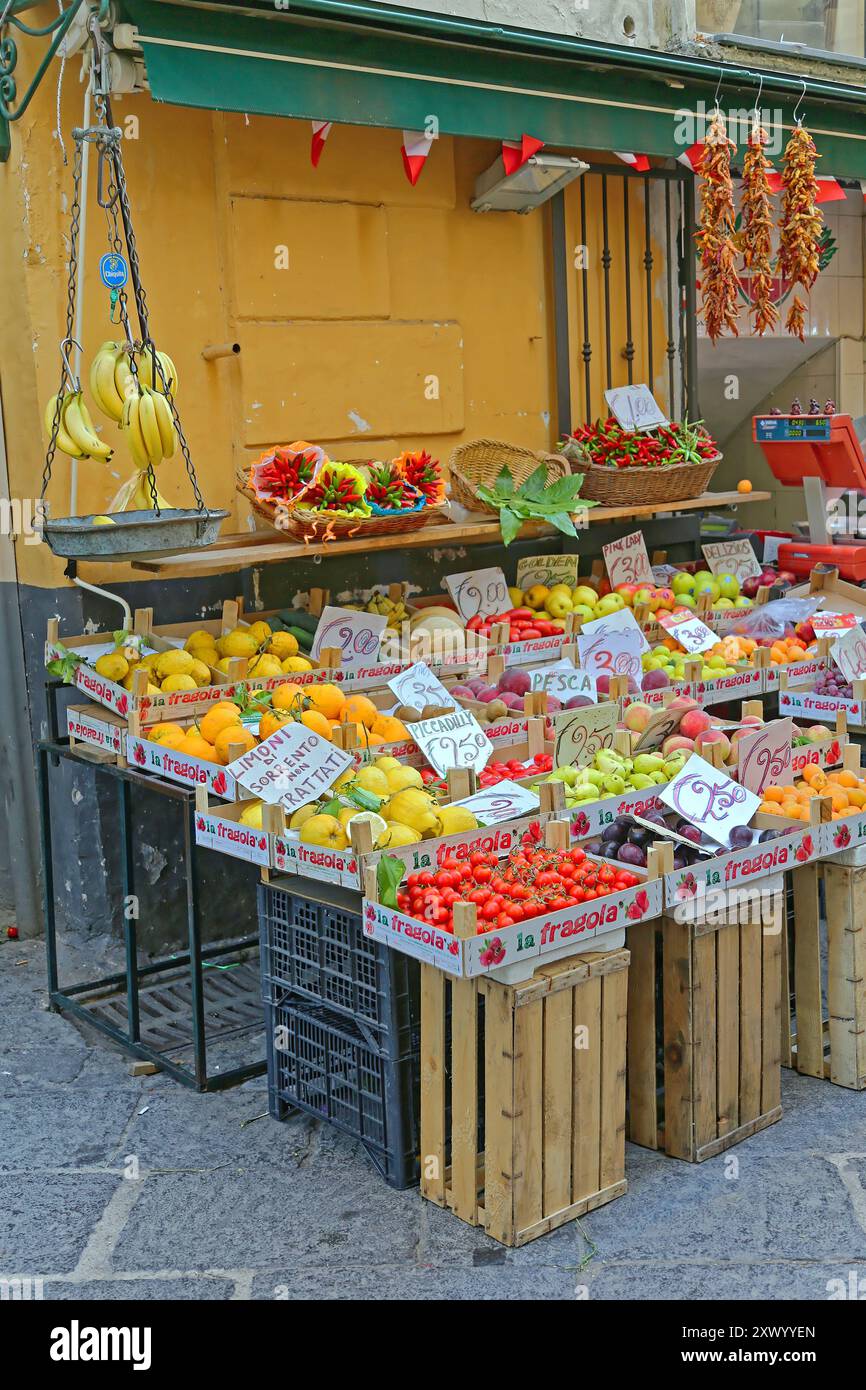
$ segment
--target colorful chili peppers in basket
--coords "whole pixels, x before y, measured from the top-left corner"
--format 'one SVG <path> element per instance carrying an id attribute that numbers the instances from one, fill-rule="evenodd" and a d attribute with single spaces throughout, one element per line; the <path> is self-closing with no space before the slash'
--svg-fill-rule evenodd
<path id="1" fill-rule="evenodd" d="M 578 450 L 592 465 L 618 468 L 639 467 L 662 467 L 686 464 L 698 464 L 717 458 L 719 451 L 717 445 L 701 422 L 692 423 L 687 420 L 662 426 L 652 432 L 626 431 L 613 416 L 603 421 L 580 426 L 557 447 L 562 451 Z"/>

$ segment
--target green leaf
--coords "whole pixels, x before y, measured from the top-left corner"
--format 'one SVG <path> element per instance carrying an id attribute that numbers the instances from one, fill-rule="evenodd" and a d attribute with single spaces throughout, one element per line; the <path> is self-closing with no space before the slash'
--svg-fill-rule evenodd
<path id="1" fill-rule="evenodd" d="M 573 537 L 577 534 L 569 512 L 556 512 L 550 514 L 547 519 L 551 524 L 565 534 Z"/>
<path id="2" fill-rule="evenodd" d="M 378 812 L 384 798 L 380 797 L 376 794 L 361 787 L 353 786 L 346 794 L 349 801 L 364 810 Z"/>
<path id="3" fill-rule="evenodd" d="M 579 493 L 583 480 L 583 475 L 577 474 L 570 474 L 563 478 L 557 479 L 546 488 L 543 497 L 544 503 L 558 509 L 566 508 L 570 510 L 576 509 L 579 501 Z"/>
<path id="4" fill-rule="evenodd" d="M 539 500 L 543 497 L 547 481 L 547 465 L 541 462 L 536 469 L 530 474 L 517 491 L 517 495 L 527 500 Z"/>
<path id="5" fill-rule="evenodd" d="M 512 495 L 514 491 L 514 480 L 506 464 L 504 465 L 497 477 L 496 484 L 497 491 L 502 495 L 507 497 Z"/>
<path id="6" fill-rule="evenodd" d="M 522 519 L 515 511 L 508 507 L 503 507 L 500 511 L 500 526 L 503 542 L 507 547 L 515 538 L 522 527 Z"/>
<path id="7" fill-rule="evenodd" d="M 341 803 L 338 797 L 334 797 L 318 808 L 320 814 L 336 816 L 341 808 Z"/>
<path id="8" fill-rule="evenodd" d="M 385 855 L 378 862 L 376 868 L 378 893 L 380 902 L 385 906 L 397 909 L 397 889 L 404 877 L 405 867 L 402 861 L 394 856 Z"/>
<path id="9" fill-rule="evenodd" d="M 124 644 L 134 635 L 125 630 L 115 630 L 112 635 L 116 647 L 120 647 Z"/>

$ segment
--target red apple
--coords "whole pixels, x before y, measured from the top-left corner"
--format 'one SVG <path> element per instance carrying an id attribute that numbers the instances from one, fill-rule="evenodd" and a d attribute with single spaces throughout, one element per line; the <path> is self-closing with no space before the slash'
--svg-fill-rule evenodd
<path id="1" fill-rule="evenodd" d="M 775 581 L 779 584 L 793 585 L 797 583 L 797 577 L 792 571 L 786 570 L 779 570 Z"/>
<path id="2" fill-rule="evenodd" d="M 751 598 L 755 598 L 760 588 L 764 582 L 763 576 L 749 576 L 743 583 L 741 587 L 741 592 L 744 597 Z"/>

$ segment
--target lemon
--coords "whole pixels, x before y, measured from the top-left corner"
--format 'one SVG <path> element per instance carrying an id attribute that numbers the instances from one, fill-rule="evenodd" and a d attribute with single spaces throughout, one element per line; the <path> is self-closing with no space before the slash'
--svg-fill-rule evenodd
<path id="1" fill-rule="evenodd" d="M 240 657 L 249 658 L 255 655 L 259 645 L 255 638 L 246 630 L 235 629 L 217 640 L 216 645 L 218 651 L 222 657 Z"/>
<path id="2" fill-rule="evenodd" d="M 395 822 L 389 821 L 386 825 L 386 830 L 376 839 L 376 849 L 405 846 L 422 840 L 419 834 L 408 826 Z"/>
<path id="3" fill-rule="evenodd" d="M 112 652 L 100 656 L 95 664 L 95 669 L 98 674 L 113 682 L 121 682 L 127 675 L 130 669 L 128 661 L 120 653 Z"/>
<path id="4" fill-rule="evenodd" d="M 155 667 L 157 677 L 162 681 L 169 677 L 182 675 L 189 676 L 193 667 L 194 657 L 187 651 L 177 649 L 160 655 Z"/>
<path id="5" fill-rule="evenodd" d="M 387 755 L 376 758 L 374 765 L 383 771 L 387 774 L 392 769 L 398 768 L 402 766 L 397 758 Z"/>
<path id="6" fill-rule="evenodd" d="M 387 770 L 386 774 L 388 792 L 392 795 L 408 788 L 422 788 L 424 784 L 420 773 L 417 768 L 399 765 Z"/>
<path id="7" fill-rule="evenodd" d="M 295 672 L 308 671 L 313 669 L 313 665 L 311 661 L 303 657 L 297 656 L 290 656 L 283 661 L 281 665 L 282 672 L 287 674 Z"/>
<path id="8" fill-rule="evenodd" d="M 267 652 L 275 656 L 281 661 L 285 660 L 298 654 L 299 646 L 297 639 L 289 632 L 277 632 L 272 634 L 267 647 Z"/>
<path id="9" fill-rule="evenodd" d="M 352 811 L 344 824 L 344 828 L 351 838 L 350 826 L 354 827 L 363 824 L 369 824 L 372 835 L 372 844 L 376 846 L 381 836 L 387 832 L 387 823 L 381 815 L 371 811 Z"/>
<path id="10" fill-rule="evenodd" d="M 161 683 L 161 689 L 163 693 L 168 693 L 176 691 L 182 691 L 195 690 L 197 686 L 195 679 L 191 675 L 183 673 L 168 675 Z"/>
<path id="11" fill-rule="evenodd" d="M 356 778 L 359 787 L 385 798 L 389 793 L 389 786 L 387 777 L 381 770 L 372 765 L 361 767 Z"/>
<path id="12" fill-rule="evenodd" d="M 311 803 L 301 807 L 292 814 L 289 823 L 290 830 L 299 830 L 312 818 L 318 814 L 318 807 L 316 803 Z"/>
<path id="13" fill-rule="evenodd" d="M 348 845 L 348 839 L 342 826 L 337 818 L 326 814 L 316 814 L 309 818 L 302 826 L 300 832 L 301 843 L 338 850 L 346 849 Z"/>
<path id="14" fill-rule="evenodd" d="M 246 806 L 239 819 L 239 823 L 249 827 L 261 830 L 263 827 L 263 803 L 260 801 L 253 801 Z"/>
<path id="15" fill-rule="evenodd" d="M 193 652 L 196 647 L 215 647 L 216 643 L 216 638 L 210 633 L 205 630 L 201 629 L 193 632 L 186 640 L 183 647 L 188 651 Z"/>
<path id="16" fill-rule="evenodd" d="M 255 640 L 257 647 L 262 645 L 272 634 L 272 630 L 266 621 L 260 620 L 250 625 L 247 631 Z"/>
<path id="17" fill-rule="evenodd" d="M 283 674 L 279 659 L 274 655 L 263 654 L 251 660 L 248 668 L 247 675 L 263 679 L 274 678 Z"/>
<path id="18" fill-rule="evenodd" d="M 438 806 L 438 813 L 442 826 L 442 835 L 449 835 L 473 830 L 478 828 L 478 823 L 474 814 L 462 806 L 450 805 Z"/>

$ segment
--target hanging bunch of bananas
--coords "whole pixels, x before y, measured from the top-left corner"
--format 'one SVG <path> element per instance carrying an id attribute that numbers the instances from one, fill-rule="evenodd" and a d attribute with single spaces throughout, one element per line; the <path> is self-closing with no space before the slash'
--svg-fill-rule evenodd
<path id="1" fill-rule="evenodd" d="M 106 443 L 99 439 L 80 389 L 63 393 L 61 399 L 56 445 L 59 450 L 75 460 L 87 458 L 106 463 L 113 457 L 113 451 Z M 47 435 L 51 438 L 58 398 L 55 394 L 46 405 L 44 423 Z"/>
<path id="2" fill-rule="evenodd" d="M 133 389 L 125 398 L 120 423 L 120 429 L 129 449 L 135 466 L 141 470 L 154 466 L 173 456 L 178 446 L 178 437 L 170 407 L 164 396 L 140 382 L 138 390 Z"/>
<path id="3" fill-rule="evenodd" d="M 100 346 L 91 364 L 90 383 L 95 401 L 108 417 L 119 423 L 122 419 L 124 403 L 128 395 L 135 390 L 135 380 L 131 367 L 131 354 L 134 358 L 140 384 L 164 395 L 163 375 L 173 398 L 177 393 L 177 372 L 171 357 L 160 351 L 155 352 L 163 374 L 157 371 L 155 381 L 151 349 L 136 343 L 106 341 Z"/>

